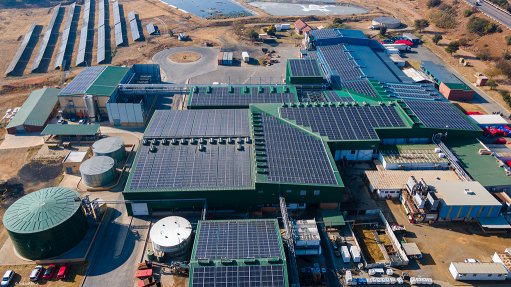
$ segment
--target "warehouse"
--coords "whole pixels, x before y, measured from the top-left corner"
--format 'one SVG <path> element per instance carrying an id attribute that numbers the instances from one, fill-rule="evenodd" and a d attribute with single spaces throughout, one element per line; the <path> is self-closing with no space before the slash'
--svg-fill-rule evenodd
<path id="1" fill-rule="evenodd" d="M 6 128 L 9 134 L 13 134 L 27 132 L 39 132 L 43 130 L 51 118 L 57 115 L 58 107 L 58 101 L 57 96 L 60 91 L 59 89 L 51 88 L 46 88 L 33 91 L 16 114 L 10 121 Z"/>
<path id="2" fill-rule="evenodd" d="M 462 101 L 471 101 L 475 92 L 468 86 L 462 81 L 450 72 L 443 66 L 434 63 L 429 61 L 422 61 L 421 66 L 422 70 L 428 75 L 432 77 L 436 83 L 440 92 L 443 96 L 449 100 Z"/>
<path id="3" fill-rule="evenodd" d="M 267 219 L 263 220 L 225 220 L 199 221 L 197 228 L 190 264 L 189 286 L 261 286 L 288 287 L 289 283 L 286 259 L 278 223 L 276 219 Z"/>
<path id="4" fill-rule="evenodd" d="M 493 263 L 477 262 L 473 263 L 455 262 L 450 262 L 449 270 L 454 279 L 460 281 L 497 281 L 506 280 L 507 276 L 507 271 L 504 265 L 500 263 Z"/>
<path id="5" fill-rule="evenodd" d="M 409 145 L 381 146 L 378 158 L 386 170 L 395 170 L 399 169 L 406 170 L 442 170 L 449 169 L 449 162 L 445 155 L 441 153 L 439 148 L 435 145 L 431 144 L 426 144 L 422 145 Z"/>

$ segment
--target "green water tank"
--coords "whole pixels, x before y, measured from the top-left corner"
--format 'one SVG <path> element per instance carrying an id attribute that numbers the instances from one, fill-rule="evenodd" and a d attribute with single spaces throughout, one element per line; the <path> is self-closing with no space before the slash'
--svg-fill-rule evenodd
<path id="1" fill-rule="evenodd" d="M 18 200 L 8 208 L 3 217 L 3 223 L 6 228 L 16 250 L 19 255 L 25 258 L 33 260 L 52 258 L 69 250 L 82 240 L 87 231 L 87 222 L 86 217 L 82 209 L 79 194 L 75 191 L 67 188 L 59 187 L 51 187 L 28 194 Z"/>

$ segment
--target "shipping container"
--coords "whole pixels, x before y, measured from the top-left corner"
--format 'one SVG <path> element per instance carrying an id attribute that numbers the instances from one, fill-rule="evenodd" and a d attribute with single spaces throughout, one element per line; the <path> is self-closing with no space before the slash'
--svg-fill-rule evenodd
<path id="1" fill-rule="evenodd" d="M 350 258 L 350 253 L 347 246 L 342 246 L 341 248 L 341 252 L 342 258 L 344 263 L 349 263 L 351 261 Z"/>
<path id="2" fill-rule="evenodd" d="M 353 262 L 358 263 L 360 262 L 361 258 L 360 250 L 358 246 L 351 246 L 350 248 L 350 252 L 352 256 L 353 260 Z"/>
<path id="3" fill-rule="evenodd" d="M 223 62 L 224 52 L 219 52 L 218 55 L 217 59 L 218 65 L 223 65 Z"/>
<path id="4" fill-rule="evenodd" d="M 242 58 L 244 62 L 248 63 L 250 60 L 250 58 L 248 52 L 244 51 L 243 53 L 242 51 Z"/>

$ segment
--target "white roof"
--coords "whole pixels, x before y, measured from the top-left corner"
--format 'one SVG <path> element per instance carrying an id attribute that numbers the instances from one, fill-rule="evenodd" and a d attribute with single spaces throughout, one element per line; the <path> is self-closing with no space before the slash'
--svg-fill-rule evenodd
<path id="1" fill-rule="evenodd" d="M 424 73 L 413 68 L 406 68 L 408 69 L 403 69 L 403 73 L 409 77 L 415 82 L 429 81 L 429 79 Z"/>
<path id="2" fill-rule="evenodd" d="M 505 267 L 502 263 L 485 263 L 487 262 L 477 263 L 451 262 L 451 265 L 453 265 L 457 272 L 463 274 L 507 274 L 507 271 Z"/>
<path id="3" fill-rule="evenodd" d="M 434 187 L 437 197 L 447 205 L 456 206 L 456 205 L 471 206 L 501 206 L 497 199 L 490 194 L 479 182 L 473 181 L 469 182 L 463 181 L 436 181 L 430 184 L 430 185 Z"/>
<path id="4" fill-rule="evenodd" d="M 402 246 L 406 254 L 406 255 L 411 256 L 421 255 L 422 253 L 418 247 L 415 243 L 402 243 Z"/>
<path id="5" fill-rule="evenodd" d="M 176 246 L 190 237 L 192 231 L 192 227 L 189 221 L 184 218 L 176 216 L 171 216 L 162 219 L 155 223 L 151 228 L 150 233 L 150 237 L 153 243 L 159 246 L 164 247 L 171 247 Z"/>
<path id="6" fill-rule="evenodd" d="M 80 163 L 81 162 L 84 160 L 87 154 L 87 152 L 83 151 L 71 151 L 68 155 L 64 160 L 65 163 L 74 162 Z"/>
<path id="7" fill-rule="evenodd" d="M 508 124 L 507 122 L 502 116 L 498 115 L 469 115 L 470 117 L 480 125 L 504 125 Z"/>

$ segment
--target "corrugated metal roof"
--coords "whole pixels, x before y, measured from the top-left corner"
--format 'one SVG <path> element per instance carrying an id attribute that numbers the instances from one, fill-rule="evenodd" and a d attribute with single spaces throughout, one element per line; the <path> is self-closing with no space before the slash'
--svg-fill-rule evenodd
<path id="1" fill-rule="evenodd" d="M 131 69 L 127 67 L 108 66 L 96 79 L 88 89 L 87 88 L 86 94 L 101 96 L 109 96 L 113 94 L 117 87 L 121 82 L 122 80 Z"/>
<path id="2" fill-rule="evenodd" d="M 18 200 L 8 208 L 3 218 L 3 223 L 6 229 L 12 232 L 19 233 L 31 233 L 43 231 L 52 228 L 61 224 L 74 215 L 81 205 L 81 201 L 79 198 L 79 193 L 71 189 L 60 187 L 51 187 L 28 194 Z"/>
<path id="3" fill-rule="evenodd" d="M 56 104 L 58 100 L 57 96 L 61 90 L 54 88 L 45 88 L 33 91 L 24 103 L 21 108 L 11 120 L 7 126 L 7 128 L 17 127 L 23 125 L 39 126 L 43 126 L 51 113 Z"/>
<path id="4" fill-rule="evenodd" d="M 92 136 L 98 134 L 100 131 L 100 124 L 90 124 L 86 125 L 74 124 L 48 124 L 45 128 L 41 133 L 41 135 L 49 135 L 72 136 Z"/>
<path id="5" fill-rule="evenodd" d="M 106 156 L 95 156 L 87 160 L 80 165 L 80 171 L 82 174 L 89 175 L 98 175 L 103 174 L 108 171 L 112 169 L 115 165 L 115 162 L 113 158 Z"/>
<path id="6" fill-rule="evenodd" d="M 503 264 L 499 263 L 474 263 L 454 262 L 450 262 L 456 269 L 458 273 L 465 274 L 507 274 L 507 271 Z"/>
<path id="7" fill-rule="evenodd" d="M 446 67 L 435 63 L 430 61 L 422 61 L 421 66 L 421 67 L 426 70 L 434 76 L 438 81 L 442 82 L 447 85 L 448 84 L 452 84 L 464 86 L 465 88 L 469 89 L 469 87 L 462 81 L 446 69 Z"/>

